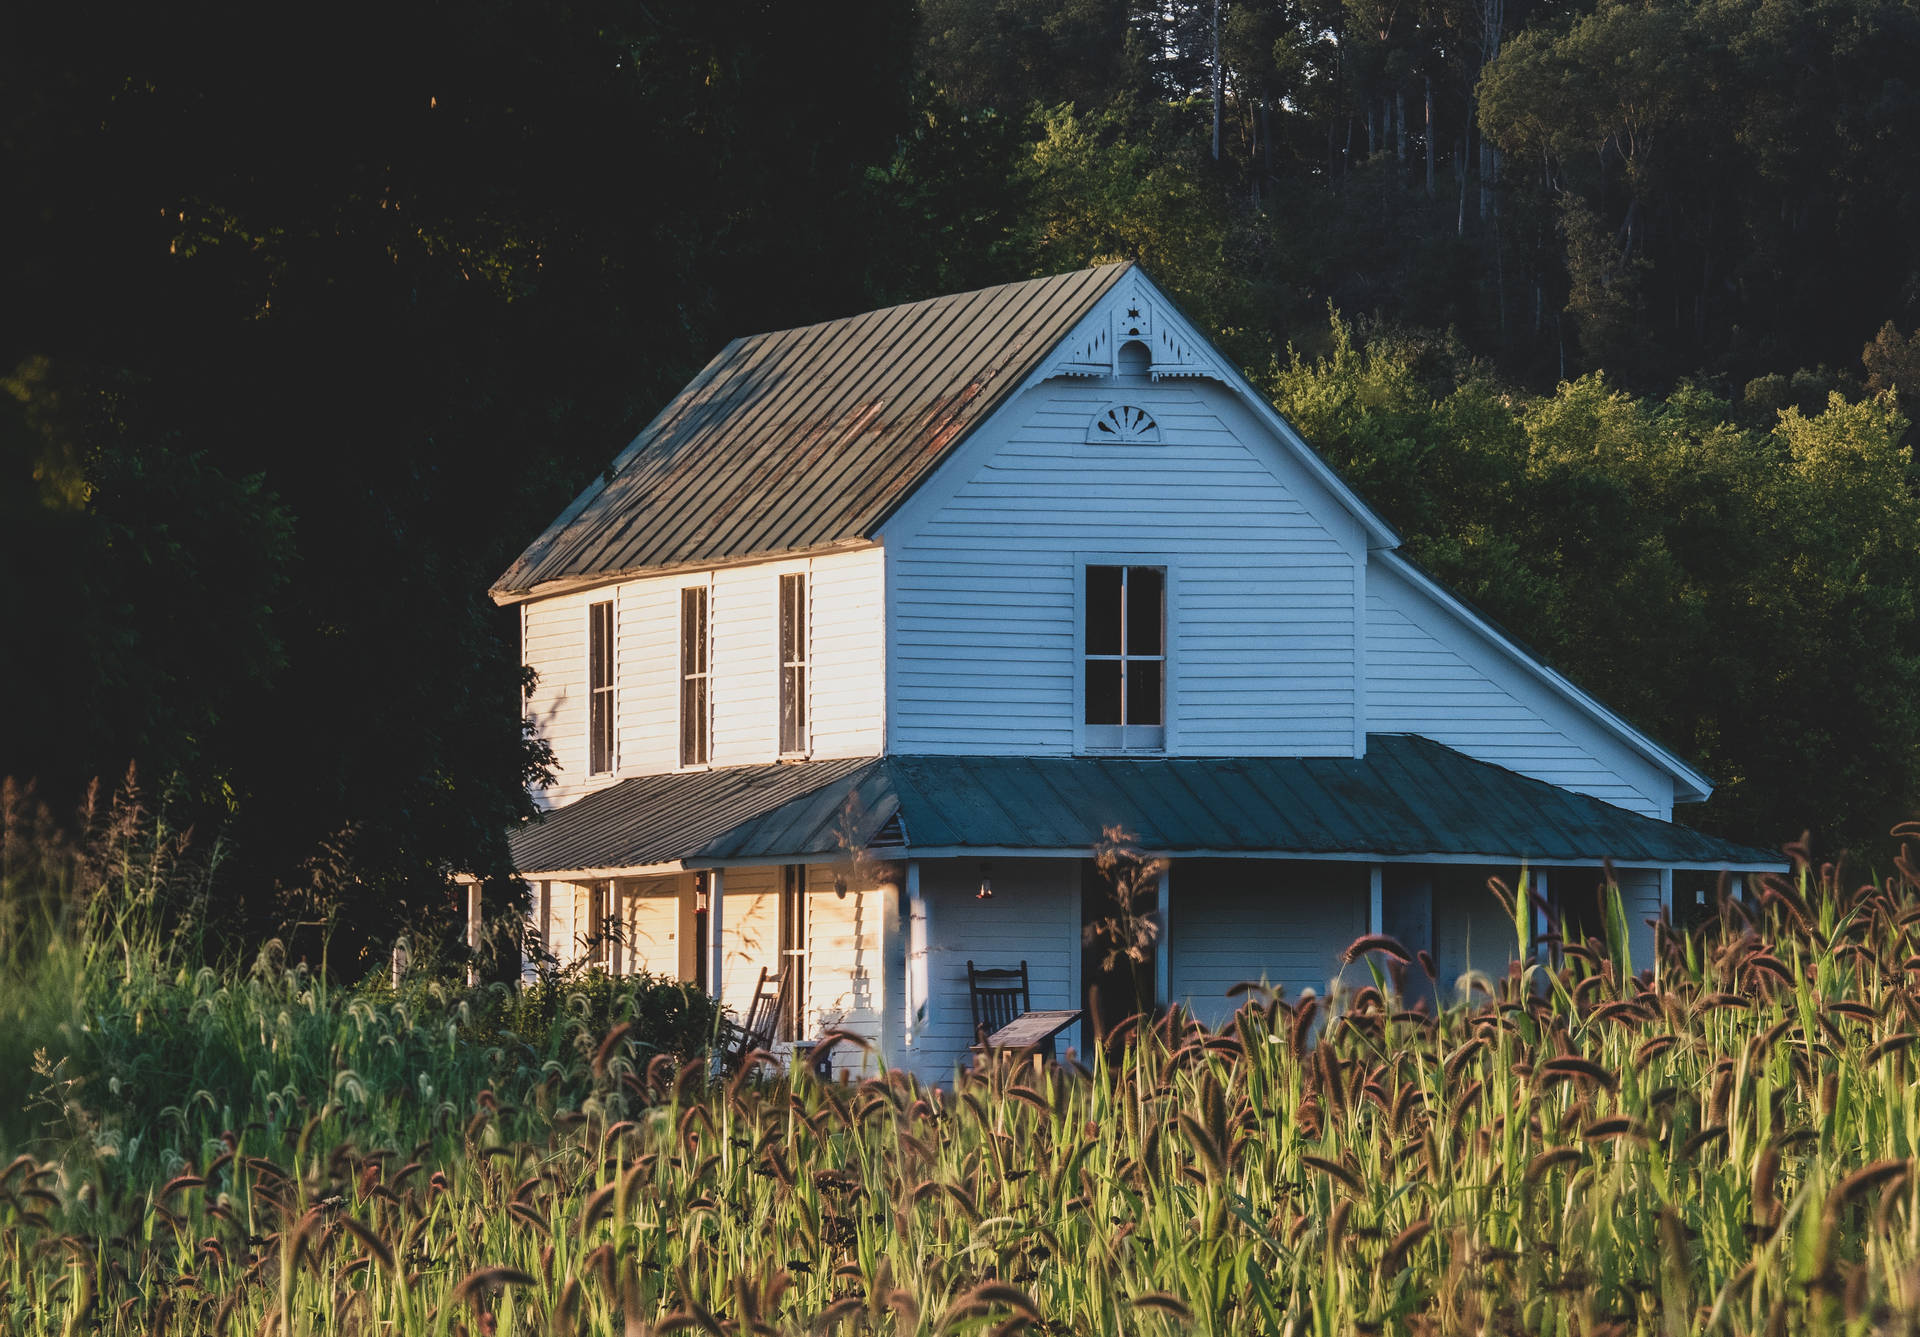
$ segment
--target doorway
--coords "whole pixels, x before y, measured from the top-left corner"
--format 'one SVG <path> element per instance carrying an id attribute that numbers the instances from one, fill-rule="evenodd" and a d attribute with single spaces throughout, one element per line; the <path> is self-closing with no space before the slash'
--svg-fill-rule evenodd
<path id="1" fill-rule="evenodd" d="M 1083 1031 L 1083 1050 L 1090 1051 L 1095 1039 L 1135 1013 L 1153 1013 L 1157 1002 L 1154 993 L 1156 954 L 1163 949 L 1162 934 L 1151 929 L 1157 908 L 1153 892 L 1136 894 L 1131 905 L 1125 904 L 1127 897 L 1102 875 L 1092 860 L 1080 861 L 1081 881 L 1082 978 L 1086 1019 Z"/>

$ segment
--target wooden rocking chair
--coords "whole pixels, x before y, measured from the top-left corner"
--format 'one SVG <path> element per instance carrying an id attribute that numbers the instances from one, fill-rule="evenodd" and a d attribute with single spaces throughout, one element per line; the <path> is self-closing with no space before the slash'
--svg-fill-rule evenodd
<path id="1" fill-rule="evenodd" d="M 977 968 L 971 959 L 967 963 L 968 979 L 976 1045 L 984 1047 L 990 1037 L 1024 1013 L 1031 1010 L 1030 991 L 1027 962 L 1022 960 L 1018 968 Z"/>
<path id="2" fill-rule="evenodd" d="M 722 1019 L 719 1037 L 719 1057 L 722 1070 L 729 1073 L 738 1072 L 750 1055 L 758 1051 L 769 1051 L 776 1039 L 781 1019 L 785 1013 L 792 973 L 785 965 L 776 973 L 762 968 L 744 1019 L 740 1024 Z"/>

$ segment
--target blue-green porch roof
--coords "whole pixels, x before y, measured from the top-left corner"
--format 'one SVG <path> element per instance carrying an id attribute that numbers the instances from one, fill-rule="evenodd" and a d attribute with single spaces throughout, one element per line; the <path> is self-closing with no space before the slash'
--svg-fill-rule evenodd
<path id="1" fill-rule="evenodd" d="M 1179 855 L 1244 855 L 1580 864 L 1600 862 L 1746 871 L 1785 868 L 1782 856 L 1649 817 L 1477 760 L 1421 736 L 1374 734 L 1363 758 L 1141 758 L 900 755 L 634 777 L 560 810 L 514 835 L 515 863 L 525 873 L 810 861 L 870 849 L 894 857 L 972 852 L 1059 854 L 1090 850 L 1106 828 L 1119 826 L 1146 851 Z"/>

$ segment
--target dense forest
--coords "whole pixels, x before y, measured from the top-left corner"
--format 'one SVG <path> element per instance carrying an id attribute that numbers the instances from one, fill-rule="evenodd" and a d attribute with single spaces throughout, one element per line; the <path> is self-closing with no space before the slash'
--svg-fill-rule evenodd
<path id="1" fill-rule="evenodd" d="M 1138 258 L 1407 537 L 1407 551 L 1720 781 L 1716 799 L 1682 819 L 1769 846 L 1809 829 L 1825 854 L 1870 841 L 1920 806 L 1920 496 L 1905 405 L 1920 372 L 1920 9 L 1908 0 L 859 0 L 832 9 L 765 1 L 341 5 L 301 23 L 236 3 L 119 3 L 22 8 L 0 59 L 0 523 L 0 689 L 12 706 L 0 766 L 64 812 L 92 779 L 136 771 L 218 848 L 235 933 L 335 931 L 335 960 L 447 909 L 451 872 L 497 875 L 543 754 L 518 730 L 516 622 L 486 601 L 488 582 L 696 367 L 730 336 L 1114 258 Z"/>

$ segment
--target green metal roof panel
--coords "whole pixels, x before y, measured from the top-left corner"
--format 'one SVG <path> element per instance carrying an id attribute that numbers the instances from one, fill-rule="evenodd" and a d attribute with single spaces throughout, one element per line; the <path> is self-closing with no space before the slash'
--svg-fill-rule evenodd
<path id="1" fill-rule="evenodd" d="M 982 421 L 991 414 L 1130 267 L 1117 264 L 902 305 L 815 325 L 736 340 L 723 349 L 495 583 L 491 593 L 502 602 L 641 570 L 813 549 L 863 540 Z"/>
<path id="2" fill-rule="evenodd" d="M 891 756 L 860 778 L 867 787 L 884 781 L 902 820 L 908 849 L 981 848 L 1047 850 L 1090 848 L 1107 825 L 1120 825 L 1153 850 L 1398 856 L 1457 855 L 1569 862 L 1598 860 L 1738 866 L 1784 866 L 1780 856 L 1635 813 L 1471 758 L 1422 736 L 1378 734 L 1363 758 L 1199 758 Z M 824 824 L 808 832 L 795 804 L 729 830 L 689 856 L 703 860 L 819 856 L 844 846 Z M 844 799 L 844 784 L 818 795 L 831 801 L 810 811 L 819 814 Z"/>
<path id="3" fill-rule="evenodd" d="M 1749 868 L 1785 866 L 1780 856 L 1635 813 L 1471 758 L 1422 736 L 1376 734 L 1363 758 L 1194 758 L 903 756 L 765 766 L 631 779 L 573 805 L 514 836 L 514 857 L 523 872 L 630 867 L 681 860 L 699 863 L 819 858 L 867 847 L 895 815 L 903 825 L 904 849 L 1089 850 L 1108 826 L 1118 826 L 1153 851 L 1383 857 L 1452 856 L 1554 863 L 1599 861 Z"/>

